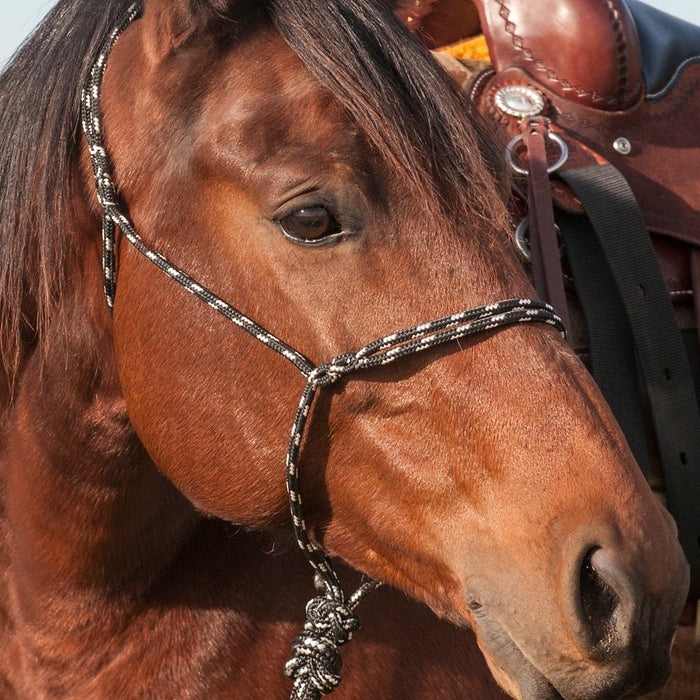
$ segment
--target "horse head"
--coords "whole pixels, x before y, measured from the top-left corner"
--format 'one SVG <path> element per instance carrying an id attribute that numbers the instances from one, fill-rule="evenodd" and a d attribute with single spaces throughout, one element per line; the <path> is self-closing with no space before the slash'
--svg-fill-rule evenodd
<path id="1" fill-rule="evenodd" d="M 145 245 L 317 366 L 401 329 L 500 300 L 533 296 L 512 249 L 498 155 L 469 107 L 419 42 L 410 37 L 383 2 L 364 0 L 146 0 L 142 16 L 124 30 L 107 63 L 100 106 L 117 194 Z M 312 408 L 300 455 L 300 489 L 311 539 L 327 553 L 427 604 L 439 614 L 474 629 L 496 679 L 515 697 L 600 698 L 647 690 L 665 681 L 672 633 L 688 585 L 686 568 L 671 518 L 652 495 L 594 382 L 556 330 L 543 324 L 522 324 L 447 343 L 384 366 L 363 369 L 322 390 Z M 163 274 L 121 236 L 117 239 L 113 318 L 100 297 L 99 203 L 94 194 L 88 149 L 83 145 L 73 220 L 80 233 L 69 316 L 82 315 L 105 367 L 116 367 L 117 394 L 129 417 L 119 434 L 131 432 L 169 482 L 202 514 L 256 529 L 287 530 L 290 523 L 284 481 L 284 452 L 305 378 L 295 365 Z M 72 353 L 85 353 L 83 331 L 67 342 Z"/>

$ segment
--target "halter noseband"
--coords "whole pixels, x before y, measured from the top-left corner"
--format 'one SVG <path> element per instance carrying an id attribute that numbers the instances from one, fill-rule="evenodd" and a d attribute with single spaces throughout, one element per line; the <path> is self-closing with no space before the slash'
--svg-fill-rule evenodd
<path id="1" fill-rule="evenodd" d="M 314 700 L 332 691 L 340 682 L 341 661 L 338 646 L 348 641 L 360 623 L 353 611 L 361 600 L 379 584 L 368 580 L 346 599 L 331 561 L 321 548 L 310 540 L 304 519 L 299 484 L 299 455 L 309 414 L 317 391 L 363 369 L 387 365 L 399 359 L 450 341 L 520 323 L 543 322 L 565 333 L 562 321 L 548 304 L 533 299 L 512 299 L 465 311 L 397 332 L 374 341 L 357 351 L 341 355 L 326 364 L 315 365 L 302 354 L 270 333 L 192 278 L 162 255 L 145 245 L 116 194 L 110 161 L 104 144 L 99 102 L 102 81 L 108 57 L 119 36 L 141 13 L 141 3 L 136 1 L 129 9 L 102 46 L 89 74 L 82 96 L 82 122 L 88 145 L 102 217 L 104 291 L 110 313 L 113 308 L 116 289 L 115 234 L 117 226 L 124 236 L 138 251 L 181 286 L 253 337 L 291 362 L 307 380 L 296 413 L 286 458 L 286 483 L 290 510 L 296 539 L 313 569 L 319 596 L 307 603 L 305 628 L 292 644 L 293 658 L 285 665 L 285 673 L 295 681 L 290 700 Z"/>

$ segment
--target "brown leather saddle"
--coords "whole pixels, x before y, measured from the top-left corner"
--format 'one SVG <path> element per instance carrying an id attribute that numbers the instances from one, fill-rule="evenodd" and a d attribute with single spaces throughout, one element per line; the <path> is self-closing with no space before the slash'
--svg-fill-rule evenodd
<path id="1" fill-rule="evenodd" d="M 430 47 L 460 39 L 455 33 L 473 32 L 477 18 L 488 45 L 492 65 L 473 76 L 464 88 L 508 148 L 514 170 L 514 210 L 525 215 L 518 232 L 528 228 L 533 274 L 538 291 L 561 311 L 580 306 L 585 320 L 585 344 L 590 347 L 590 366 L 646 475 L 662 482 L 693 574 L 691 596 L 700 597 L 700 416 L 697 399 L 700 394 L 700 354 L 696 329 L 700 327 L 700 112 L 700 29 L 634 0 L 412 0 L 403 16 Z"/>
<path id="2" fill-rule="evenodd" d="M 491 54 L 494 72 L 480 77 L 470 88 L 482 111 L 507 138 L 516 135 L 520 119 L 501 110 L 496 101 L 505 86 L 521 86 L 539 92 L 544 99 L 543 113 L 565 132 L 574 151 L 564 169 L 604 160 L 618 168 L 631 186 L 659 252 L 659 257 L 669 289 L 677 300 L 690 301 L 699 283 L 696 251 L 700 245 L 700 108 L 700 29 L 634 0 L 603 2 L 580 0 L 501 1 L 478 0 L 477 5 Z M 554 192 L 557 203 L 564 208 L 580 209 L 580 205 L 566 187 Z M 690 259 L 696 260 L 694 276 Z"/>

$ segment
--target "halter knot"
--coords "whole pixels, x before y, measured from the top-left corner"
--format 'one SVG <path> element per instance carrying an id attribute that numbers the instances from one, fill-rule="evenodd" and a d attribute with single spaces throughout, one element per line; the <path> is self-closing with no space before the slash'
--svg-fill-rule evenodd
<path id="1" fill-rule="evenodd" d="M 316 597 L 309 601 L 306 608 L 307 619 L 302 632 L 294 640 L 291 647 L 293 657 L 286 663 L 284 671 L 287 676 L 295 681 L 293 697 L 309 698 L 332 692 L 340 683 L 340 674 L 342 663 L 338 647 L 351 639 L 352 633 L 360 627 L 359 619 L 351 610 L 346 603 L 329 597 Z"/>
<path id="2" fill-rule="evenodd" d="M 356 368 L 358 361 L 357 354 L 352 352 L 340 355 L 328 363 L 321 364 L 313 369 L 308 376 L 308 381 L 318 387 L 322 387 L 330 385 L 336 382 L 346 375 L 352 372 Z"/>

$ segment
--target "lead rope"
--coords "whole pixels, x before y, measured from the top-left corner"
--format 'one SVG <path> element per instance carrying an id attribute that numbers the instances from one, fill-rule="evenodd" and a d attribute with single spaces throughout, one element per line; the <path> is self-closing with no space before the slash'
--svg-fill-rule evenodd
<path id="1" fill-rule="evenodd" d="M 315 365 L 302 354 L 267 331 L 188 275 L 162 255 L 145 245 L 119 201 L 113 181 L 111 164 L 104 144 L 99 102 L 101 87 L 107 60 L 113 46 L 126 27 L 140 15 L 141 6 L 139 2 L 133 4 L 105 42 L 91 70 L 83 92 L 81 108 L 83 128 L 87 140 L 102 218 L 104 290 L 110 314 L 113 310 L 116 287 L 115 240 L 116 227 L 120 229 L 127 240 L 144 256 L 177 283 L 250 335 L 292 363 L 306 379 L 291 433 L 286 460 L 286 484 L 290 511 L 297 543 L 315 572 L 315 582 L 319 595 L 307 603 L 304 630 L 293 640 L 291 660 L 285 665 L 285 674 L 294 681 L 290 700 L 317 700 L 339 685 L 342 662 L 338 647 L 350 640 L 353 632 L 359 628 L 359 620 L 354 611 L 365 596 L 379 585 L 376 581 L 366 581 L 347 599 L 329 557 L 310 539 L 304 518 L 299 485 L 299 456 L 313 402 L 319 390 L 338 382 L 356 371 L 387 365 L 399 359 L 451 341 L 515 324 L 541 322 L 552 326 L 564 333 L 563 323 L 549 304 L 531 299 L 510 299 L 454 314 L 377 339 L 356 352 L 343 354 L 326 364 Z"/>

